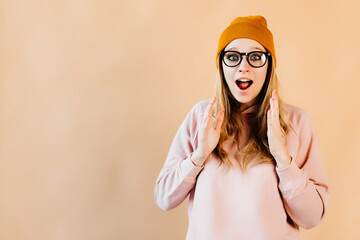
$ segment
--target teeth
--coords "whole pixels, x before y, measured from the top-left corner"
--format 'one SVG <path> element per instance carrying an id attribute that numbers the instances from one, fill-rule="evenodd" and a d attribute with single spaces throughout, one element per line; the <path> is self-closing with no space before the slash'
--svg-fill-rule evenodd
<path id="1" fill-rule="evenodd" d="M 252 82 L 252 80 L 244 79 L 240 79 L 236 81 L 245 82 Z"/>

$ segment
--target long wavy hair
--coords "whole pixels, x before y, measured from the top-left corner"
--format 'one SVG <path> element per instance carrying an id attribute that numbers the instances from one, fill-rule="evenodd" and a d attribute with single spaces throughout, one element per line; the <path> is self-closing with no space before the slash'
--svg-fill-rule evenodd
<path id="1" fill-rule="evenodd" d="M 216 148 L 212 151 L 220 160 L 219 166 L 224 163 L 228 166 L 228 169 L 234 166 L 228 158 L 228 154 L 223 148 L 225 142 L 233 135 L 233 140 L 237 145 L 239 150 L 236 156 L 242 171 L 245 172 L 249 166 L 255 166 L 264 163 L 276 163 L 270 152 L 267 135 L 267 111 L 270 107 L 269 101 L 271 97 L 273 90 L 278 90 L 279 82 L 274 68 L 272 56 L 268 60 L 268 68 L 264 84 L 259 94 L 258 94 L 256 103 L 259 107 L 258 111 L 252 114 L 248 140 L 244 147 L 240 150 L 240 140 L 246 135 L 242 130 L 245 123 L 244 117 L 240 111 L 240 103 L 234 98 L 226 82 L 222 67 L 220 53 L 217 59 L 217 72 L 215 88 L 215 93 L 217 101 L 214 105 L 212 113 L 215 117 L 221 109 L 225 111 L 224 120 L 221 129 L 220 139 Z M 289 122 L 284 110 L 282 101 L 278 93 L 279 99 L 279 118 L 283 137 L 285 137 L 289 130 Z"/>

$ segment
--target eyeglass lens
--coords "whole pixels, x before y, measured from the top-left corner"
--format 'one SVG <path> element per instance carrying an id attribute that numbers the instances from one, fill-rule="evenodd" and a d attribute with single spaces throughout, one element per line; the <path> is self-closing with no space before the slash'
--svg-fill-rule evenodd
<path id="1" fill-rule="evenodd" d="M 262 52 L 250 52 L 248 56 L 245 57 L 250 65 L 254 67 L 261 67 L 265 65 L 267 58 L 266 54 Z M 242 61 L 242 57 L 240 53 L 238 52 L 232 51 L 228 51 L 230 52 L 225 52 L 223 59 L 225 64 L 230 67 L 233 67 L 238 65 Z"/>

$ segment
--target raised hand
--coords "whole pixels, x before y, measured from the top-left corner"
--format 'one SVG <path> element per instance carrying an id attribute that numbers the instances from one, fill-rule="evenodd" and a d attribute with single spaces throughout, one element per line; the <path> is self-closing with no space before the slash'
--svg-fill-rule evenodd
<path id="1" fill-rule="evenodd" d="M 270 108 L 267 113 L 267 132 L 268 140 L 270 151 L 274 158 L 277 164 L 278 168 L 283 168 L 289 165 L 291 161 L 291 158 L 286 147 L 286 143 L 285 139 L 282 135 L 279 117 L 279 109 L 278 96 L 276 90 L 272 91 L 272 96 L 270 100 Z"/>
<path id="2" fill-rule="evenodd" d="M 220 137 L 221 126 L 223 122 L 224 118 L 224 110 L 219 111 L 216 121 L 215 128 L 211 113 L 212 108 L 216 100 L 215 95 L 210 101 L 206 108 L 206 109 L 200 123 L 198 135 L 198 147 L 193 154 L 191 158 L 194 164 L 198 166 L 202 166 L 204 162 L 217 145 Z"/>

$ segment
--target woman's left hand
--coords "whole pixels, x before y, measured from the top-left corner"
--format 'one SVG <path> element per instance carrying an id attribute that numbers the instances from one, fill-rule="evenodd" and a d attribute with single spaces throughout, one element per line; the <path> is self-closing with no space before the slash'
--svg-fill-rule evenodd
<path id="1" fill-rule="evenodd" d="M 282 135 L 279 117 L 279 111 L 278 96 L 276 90 L 274 90 L 270 99 L 270 108 L 267 113 L 267 132 L 269 147 L 271 153 L 275 159 L 278 168 L 284 168 L 290 164 L 291 158 L 288 151 L 286 147 L 286 143 L 285 139 Z"/>

